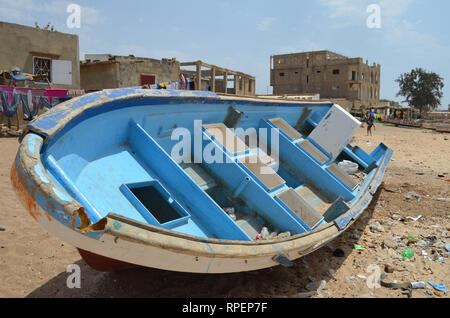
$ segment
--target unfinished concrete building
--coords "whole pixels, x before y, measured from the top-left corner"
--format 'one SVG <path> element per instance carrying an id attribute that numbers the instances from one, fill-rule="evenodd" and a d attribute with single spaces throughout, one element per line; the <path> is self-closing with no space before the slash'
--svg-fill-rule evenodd
<path id="1" fill-rule="evenodd" d="M 361 108 L 377 106 L 380 99 L 380 78 L 381 66 L 378 64 L 369 65 L 367 60 L 365 64 L 362 58 L 350 58 L 328 51 L 318 51 L 301 53 L 271 56 L 271 83 L 274 95 L 288 95 L 311 94 L 311 93 L 320 94 L 321 98 L 328 99 L 340 99 L 340 104 L 347 104 L 342 106 L 348 109 L 355 108 Z"/>
<path id="2" fill-rule="evenodd" d="M 84 61 L 82 61 L 80 66 L 81 80 L 81 87 L 86 90 L 97 90 L 148 85 L 165 82 L 176 81 L 179 79 L 180 69 L 180 64 L 175 58 L 159 60 L 155 59 L 130 56 L 118 56 L 106 54 L 87 54 Z"/>
<path id="3" fill-rule="evenodd" d="M 203 61 L 191 62 L 181 63 L 180 66 L 186 68 L 181 70 L 184 75 L 194 81 L 196 90 L 210 91 L 218 93 L 230 94 L 246 96 L 255 96 L 255 86 L 256 84 L 255 77 L 241 72 L 235 71 L 202 62 Z M 196 69 L 194 70 L 185 69 L 189 67 L 193 67 Z"/>

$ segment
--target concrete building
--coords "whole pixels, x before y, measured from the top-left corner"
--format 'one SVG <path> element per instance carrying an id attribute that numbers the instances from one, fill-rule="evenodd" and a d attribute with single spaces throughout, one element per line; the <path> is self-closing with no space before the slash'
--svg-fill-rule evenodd
<path id="1" fill-rule="evenodd" d="M 271 83 L 274 95 L 281 95 L 288 94 L 292 95 L 311 94 L 320 94 L 321 98 L 326 99 L 338 99 L 346 105 L 340 105 L 347 109 L 370 107 L 378 105 L 380 98 L 380 78 L 381 66 L 378 64 L 369 65 L 367 60 L 365 64 L 362 58 L 350 58 L 328 51 L 317 51 L 301 53 L 271 56 Z"/>
<path id="2" fill-rule="evenodd" d="M 77 35 L 68 34 L 46 30 L 10 23 L 0 22 L 0 71 L 8 71 L 13 67 L 18 67 L 22 72 L 34 75 L 40 75 L 47 74 L 52 88 L 72 89 L 76 89 L 80 88 L 79 45 L 79 40 Z M 35 83 L 31 86 L 36 87 L 48 88 L 48 84 L 46 81 L 41 83 Z"/>
<path id="3" fill-rule="evenodd" d="M 181 67 L 195 67 L 195 70 L 182 69 L 181 72 L 187 77 L 189 77 L 195 81 L 195 89 L 198 90 L 210 91 L 218 93 L 231 94 L 245 96 L 255 96 L 255 92 L 256 80 L 253 76 L 237 71 L 230 70 L 225 68 L 205 63 L 201 61 L 197 61 L 191 62 L 180 63 Z"/>
<path id="4" fill-rule="evenodd" d="M 159 60 L 155 59 L 130 56 L 117 56 L 106 54 L 94 54 L 85 56 L 85 60 L 80 63 L 81 81 L 81 88 L 87 91 L 126 87 L 132 87 L 179 80 L 180 64 L 175 58 Z"/>

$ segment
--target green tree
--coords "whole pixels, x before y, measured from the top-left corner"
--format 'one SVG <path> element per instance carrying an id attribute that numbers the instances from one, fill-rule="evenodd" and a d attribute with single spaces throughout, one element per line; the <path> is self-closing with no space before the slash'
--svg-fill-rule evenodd
<path id="1" fill-rule="evenodd" d="M 421 114 L 437 108 L 440 104 L 443 93 L 442 91 L 444 86 L 443 79 L 438 74 L 431 72 L 427 72 L 421 68 L 417 68 L 408 73 L 403 74 L 395 81 L 399 83 L 400 90 L 396 96 L 403 96 L 407 99 L 405 101 L 411 106 L 419 110 Z"/>

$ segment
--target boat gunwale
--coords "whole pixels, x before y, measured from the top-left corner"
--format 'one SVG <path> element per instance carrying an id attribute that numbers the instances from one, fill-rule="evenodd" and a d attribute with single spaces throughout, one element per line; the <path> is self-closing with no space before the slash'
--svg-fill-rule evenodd
<path id="1" fill-rule="evenodd" d="M 19 140 L 22 141 L 25 135 L 31 132 L 44 137 L 44 144 L 48 144 L 53 139 L 71 123 L 76 125 L 81 122 L 82 116 L 87 111 L 114 104 L 118 104 L 133 100 L 140 100 L 147 99 L 155 101 L 162 101 L 168 98 L 174 103 L 182 101 L 187 102 L 192 102 L 198 104 L 206 103 L 225 104 L 232 106 L 241 104 L 245 105 L 249 103 L 252 106 L 265 106 L 269 107 L 284 106 L 331 106 L 335 104 L 330 101 L 314 101 L 272 100 L 244 97 L 222 96 L 211 92 L 193 91 L 157 90 L 151 89 L 129 88 L 122 88 L 120 89 L 107 89 L 76 97 L 57 105 L 28 124 Z M 106 112 L 124 108 L 138 106 L 136 105 L 127 105 L 116 108 L 109 107 Z"/>

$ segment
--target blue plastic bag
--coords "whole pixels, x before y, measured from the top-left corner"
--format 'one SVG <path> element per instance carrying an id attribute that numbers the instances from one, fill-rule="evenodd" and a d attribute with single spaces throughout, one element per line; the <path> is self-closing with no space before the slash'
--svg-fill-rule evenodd
<path id="1" fill-rule="evenodd" d="M 430 281 L 428 283 L 435 289 L 438 291 L 444 292 L 448 292 L 448 291 L 447 287 L 443 284 L 438 284 L 434 282 Z"/>

